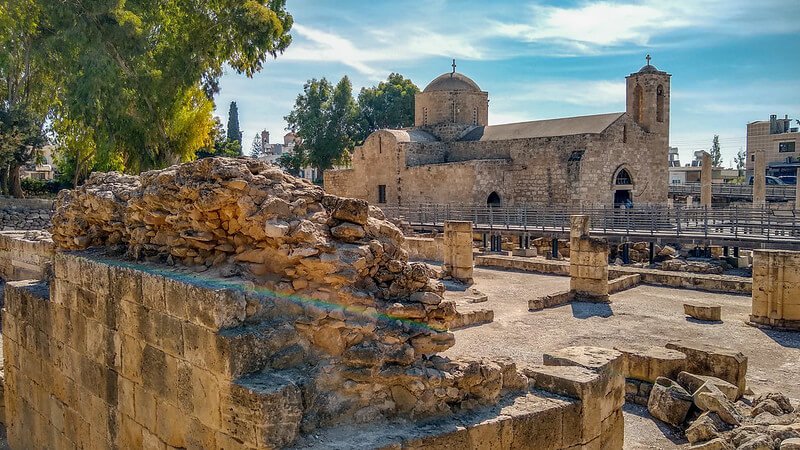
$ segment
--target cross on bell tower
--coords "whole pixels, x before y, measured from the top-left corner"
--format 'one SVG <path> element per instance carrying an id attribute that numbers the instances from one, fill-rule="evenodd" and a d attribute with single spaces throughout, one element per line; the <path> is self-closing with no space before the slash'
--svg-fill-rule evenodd
<path id="1" fill-rule="evenodd" d="M 455 74 L 456 70 L 456 61 L 454 58 L 452 61 L 452 74 Z"/>

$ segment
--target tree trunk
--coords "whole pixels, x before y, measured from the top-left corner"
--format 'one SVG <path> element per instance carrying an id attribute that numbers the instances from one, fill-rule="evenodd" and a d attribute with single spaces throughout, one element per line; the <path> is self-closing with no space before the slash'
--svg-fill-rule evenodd
<path id="1" fill-rule="evenodd" d="M 21 165 L 17 164 L 11 164 L 9 168 L 10 174 L 10 187 L 12 196 L 16 198 L 24 198 L 25 196 L 21 186 L 20 169 Z"/>
<path id="2" fill-rule="evenodd" d="M 0 194 L 6 195 L 9 193 L 8 184 L 8 165 L 4 165 L 0 167 Z"/>

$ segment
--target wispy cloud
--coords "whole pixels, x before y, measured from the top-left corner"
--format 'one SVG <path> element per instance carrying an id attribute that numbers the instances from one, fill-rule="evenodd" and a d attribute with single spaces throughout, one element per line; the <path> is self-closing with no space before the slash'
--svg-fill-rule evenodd
<path id="1" fill-rule="evenodd" d="M 682 29 L 713 30 L 726 35 L 757 35 L 792 32 L 800 30 L 800 23 L 796 19 L 800 14 L 800 2 L 788 2 L 775 0 L 753 1 L 693 0 L 645 0 L 637 2 L 585 1 L 573 6 L 552 6 L 535 3 L 528 6 L 526 14 L 528 20 L 493 20 L 493 30 L 499 36 L 534 44 L 551 46 L 553 53 L 566 52 L 581 54 L 595 54 L 616 50 L 624 46 L 675 45 L 670 41 L 656 42 L 656 38 Z"/>
<path id="2" fill-rule="evenodd" d="M 615 105 L 624 103 L 625 95 L 625 82 L 620 80 L 577 80 L 561 79 L 549 81 L 537 81 L 517 88 L 519 93 L 514 96 L 515 100 L 520 101 L 548 102 L 565 103 L 577 105 L 598 106 Z"/>

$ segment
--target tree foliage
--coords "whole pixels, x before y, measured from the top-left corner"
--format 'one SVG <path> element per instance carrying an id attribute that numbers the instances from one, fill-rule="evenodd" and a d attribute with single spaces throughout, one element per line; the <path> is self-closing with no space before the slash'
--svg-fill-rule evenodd
<path id="1" fill-rule="evenodd" d="M 238 112 L 238 108 L 236 102 L 232 101 L 229 107 L 228 119 L 227 128 L 227 139 L 232 142 L 235 141 L 239 142 L 241 146 L 242 138 L 242 132 L 240 129 Z"/>
<path id="2" fill-rule="evenodd" d="M 294 153 L 290 161 L 288 156 L 283 160 L 287 165 L 280 164 L 285 168 L 309 165 L 319 169 L 319 173 L 349 159 L 349 150 L 354 147 L 357 128 L 356 125 L 358 110 L 352 94 L 352 86 L 349 79 L 346 75 L 334 87 L 326 78 L 309 80 L 304 86 L 303 93 L 298 95 L 293 110 L 285 118 L 289 129 L 293 130 L 300 138 L 300 142 L 294 146 Z"/>
<path id="3" fill-rule="evenodd" d="M 709 152 L 711 156 L 712 162 L 712 167 L 719 167 L 722 163 L 722 158 L 721 149 L 719 141 L 719 135 L 714 135 L 713 142 L 712 140 L 712 145 Z"/>
<path id="4" fill-rule="evenodd" d="M 266 154 L 266 150 L 264 147 L 264 142 L 262 138 L 260 133 L 256 133 L 253 139 L 251 146 L 250 156 L 253 158 L 258 158 Z"/>
<path id="5" fill-rule="evenodd" d="M 80 179 L 89 164 L 86 154 L 77 155 L 75 147 L 79 141 L 91 140 L 92 145 L 86 149 L 96 161 L 111 161 L 120 158 L 126 171 L 136 172 L 194 158 L 197 151 L 214 149 L 215 154 L 241 153 L 241 143 L 220 145 L 212 134 L 216 127 L 211 115 L 213 95 L 219 90 L 218 81 L 225 66 L 249 76 L 260 70 L 266 60 L 283 52 L 290 43 L 291 15 L 285 10 L 285 0 L 219 0 L 207 2 L 176 0 L 136 0 L 101 2 L 73 0 L 15 0 L 0 4 L 0 77 L 4 111 L 27 115 L 35 123 L 53 122 L 56 134 L 76 132 L 75 136 L 59 137 L 64 161 L 75 159 L 74 171 Z"/>
<path id="6" fill-rule="evenodd" d="M 414 126 L 414 105 L 415 95 L 421 91 L 412 81 L 397 73 L 391 73 L 386 81 L 381 82 L 376 86 L 361 89 L 358 98 L 359 115 L 358 120 L 358 141 L 362 141 L 371 133 L 379 129 L 389 128 L 393 129 Z"/>
<path id="7" fill-rule="evenodd" d="M 307 156 L 304 149 L 296 145 L 293 150 L 294 151 L 282 153 L 277 160 L 277 164 L 287 172 L 294 176 L 299 176 L 300 172 L 307 164 Z"/>
<path id="8" fill-rule="evenodd" d="M 736 167 L 736 169 L 740 171 L 744 170 L 746 161 L 746 153 L 744 149 L 740 148 L 734 160 Z"/>

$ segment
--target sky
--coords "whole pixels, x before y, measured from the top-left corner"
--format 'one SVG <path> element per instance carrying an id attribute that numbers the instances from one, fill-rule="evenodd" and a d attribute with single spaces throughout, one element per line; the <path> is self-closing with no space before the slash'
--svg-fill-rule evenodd
<path id="1" fill-rule="evenodd" d="M 270 132 L 271 142 L 281 142 L 287 128 L 283 117 L 289 113 L 306 80 L 325 77 L 334 83 L 346 75 L 350 77 L 356 97 L 361 87 L 374 86 L 394 71 L 409 78 L 422 89 L 439 74 L 450 72 L 453 57 L 458 71 L 470 77 L 489 94 L 489 124 L 625 111 L 625 77 L 645 64 L 645 55 L 650 53 L 654 67 L 672 74 L 670 146 L 679 147 L 682 164 L 690 161 L 695 150 L 708 149 L 715 134 L 720 136 L 724 165 L 731 166 L 737 152 L 746 147 L 746 123 L 758 120 L 768 120 L 771 113 L 800 120 L 800 0 L 737 0 L 547 1 L 426 0 L 422 1 L 354 0 L 288 0 L 287 8 L 294 18 L 291 46 L 251 79 L 228 70 L 222 78 L 215 112 L 226 124 L 229 103 L 236 100 L 247 153 L 254 135 L 264 129 Z"/>

